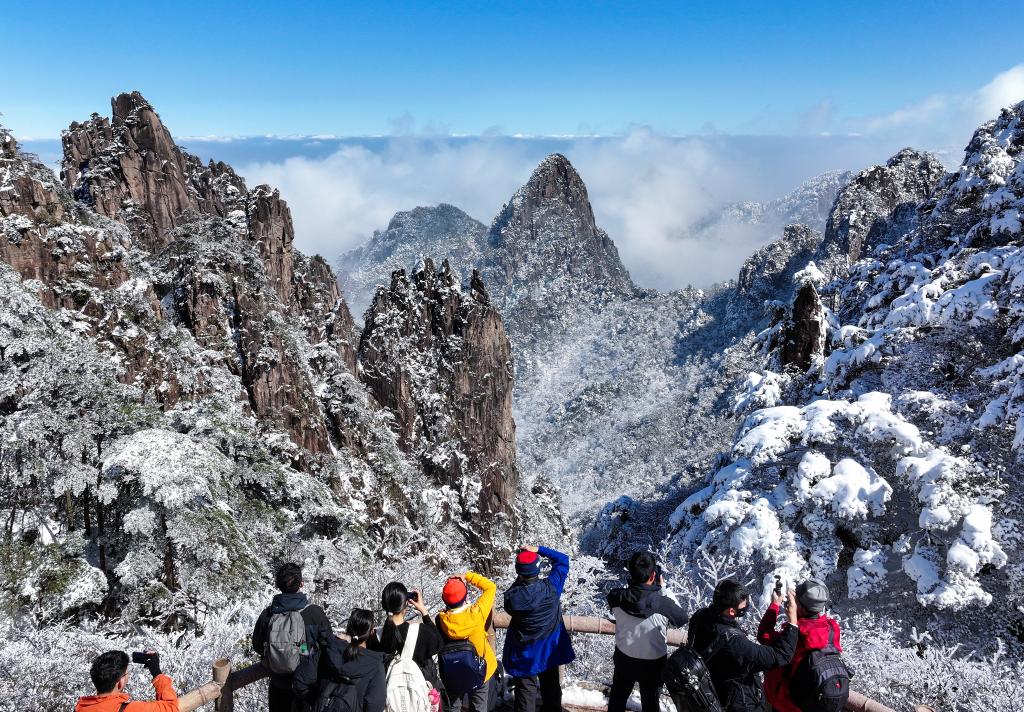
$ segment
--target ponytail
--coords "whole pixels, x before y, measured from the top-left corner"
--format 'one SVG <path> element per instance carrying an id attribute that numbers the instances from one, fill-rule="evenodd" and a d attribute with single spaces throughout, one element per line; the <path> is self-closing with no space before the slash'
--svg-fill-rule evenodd
<path id="1" fill-rule="evenodd" d="M 360 646 L 368 640 L 373 627 L 373 613 L 367 609 L 355 608 L 351 613 L 346 626 L 346 632 L 350 639 L 349 643 L 343 653 L 343 661 L 347 663 L 353 661 L 360 653 Z"/>

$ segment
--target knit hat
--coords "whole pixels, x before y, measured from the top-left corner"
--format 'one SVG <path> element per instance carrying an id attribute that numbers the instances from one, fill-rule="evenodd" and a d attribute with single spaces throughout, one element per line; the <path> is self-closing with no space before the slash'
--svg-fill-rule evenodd
<path id="1" fill-rule="evenodd" d="M 830 599 L 829 592 L 826 584 L 817 579 L 811 578 L 801 583 L 796 587 L 795 591 L 798 602 L 807 610 L 812 613 L 819 614 L 823 612 Z"/>
<path id="2" fill-rule="evenodd" d="M 515 567 L 518 575 L 526 577 L 534 576 L 538 576 L 540 572 L 540 561 L 537 552 L 526 550 L 519 553 L 516 559 Z"/>
<path id="3" fill-rule="evenodd" d="M 467 599 L 468 591 L 466 584 L 459 577 L 452 577 L 448 579 L 443 588 L 442 595 L 442 600 L 448 608 L 455 608 L 461 605 Z"/>

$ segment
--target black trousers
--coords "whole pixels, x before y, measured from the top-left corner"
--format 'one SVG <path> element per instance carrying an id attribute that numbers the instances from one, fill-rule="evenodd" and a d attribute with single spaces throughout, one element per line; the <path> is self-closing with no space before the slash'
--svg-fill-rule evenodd
<path id="1" fill-rule="evenodd" d="M 535 676 L 523 678 L 514 678 L 514 712 L 536 712 L 538 691 L 541 698 L 540 712 L 561 712 L 561 703 L 562 695 L 559 668 L 556 666 Z"/>
<path id="2" fill-rule="evenodd" d="M 662 683 L 662 673 L 667 657 L 650 660 L 634 658 L 623 653 L 616 648 L 613 658 L 614 664 L 613 681 L 609 696 L 607 712 L 625 712 L 628 699 L 635 685 L 639 683 L 642 712 L 659 712 L 660 708 L 659 696 Z"/>
<path id="3" fill-rule="evenodd" d="M 286 687 L 277 687 L 271 682 L 269 686 L 268 705 L 269 712 L 291 712 L 299 707 L 295 703 L 295 697 L 291 689 Z"/>

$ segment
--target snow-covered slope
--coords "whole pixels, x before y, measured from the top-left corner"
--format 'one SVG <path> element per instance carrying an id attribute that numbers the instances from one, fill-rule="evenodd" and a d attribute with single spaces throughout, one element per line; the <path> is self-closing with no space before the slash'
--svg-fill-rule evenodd
<path id="1" fill-rule="evenodd" d="M 904 150 L 885 166 L 867 170 L 851 184 L 858 201 L 838 199 L 830 217 L 830 235 L 842 225 L 851 254 L 861 245 L 865 252 L 843 277 L 826 284 L 823 273 L 811 267 L 798 275 L 819 318 L 796 323 L 789 315 L 760 336 L 769 356 L 765 369 L 750 375 L 738 406 L 746 415 L 731 447 L 709 482 L 680 505 L 674 516 L 676 553 L 689 558 L 704 550 L 727 553 L 753 565 L 768 587 L 775 572 L 792 579 L 811 573 L 827 578 L 854 610 L 861 599 L 876 613 L 905 623 L 926 620 L 927 609 L 943 609 L 943 624 L 932 631 L 937 640 L 990 647 L 994 636 L 1014 636 L 1021 599 L 1021 498 L 1024 472 L 1024 248 L 1021 241 L 1024 204 L 1024 103 L 1009 108 L 975 132 L 958 171 L 936 177 L 932 158 Z M 807 371 L 779 368 L 786 339 L 801 338 L 808 327 L 824 335 Z M 918 176 L 889 175 L 909 157 Z M 908 203 L 903 189 L 909 184 L 926 195 Z M 881 225 L 885 239 L 871 239 Z"/>

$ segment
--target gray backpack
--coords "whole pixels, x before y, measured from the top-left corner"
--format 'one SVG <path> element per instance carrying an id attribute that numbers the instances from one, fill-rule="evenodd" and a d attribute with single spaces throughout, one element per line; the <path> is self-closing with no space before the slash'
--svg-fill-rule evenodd
<path id="1" fill-rule="evenodd" d="M 298 610 L 272 614 L 269 620 L 266 642 L 263 653 L 263 661 L 272 674 L 293 674 L 300 664 L 301 657 L 310 654 L 306 634 L 306 626 L 301 614 L 308 606 Z"/>

